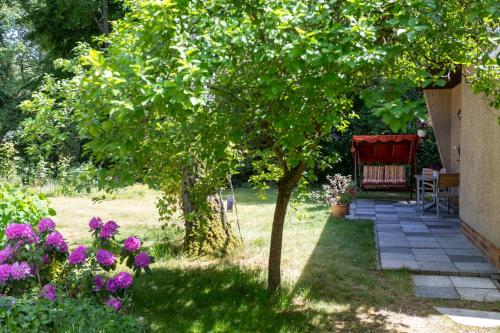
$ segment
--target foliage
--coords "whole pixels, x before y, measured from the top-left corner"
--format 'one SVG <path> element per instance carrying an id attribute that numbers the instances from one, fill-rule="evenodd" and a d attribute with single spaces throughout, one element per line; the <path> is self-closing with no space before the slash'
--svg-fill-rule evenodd
<path id="1" fill-rule="evenodd" d="M 116 313 L 107 307 L 96 303 L 90 299 L 83 298 L 77 299 L 61 299 L 54 302 L 47 300 L 28 297 L 24 298 L 16 298 L 8 296 L 0 297 L 0 332 L 5 333 L 37 332 L 94 333 L 137 332 L 142 332 L 144 327 L 134 318 L 130 316 Z"/>
<path id="2" fill-rule="evenodd" d="M 9 224 L 6 229 L 6 240 L 4 248 L 0 252 L 0 290 L 4 295 L 21 296 L 37 290 L 40 296 L 52 301 L 69 297 L 93 297 L 118 311 L 124 306 L 128 305 L 128 291 L 134 283 L 134 278 L 127 272 L 120 272 L 111 277 L 104 276 L 113 273 L 117 269 L 118 257 L 128 267 L 134 271 L 136 279 L 142 272 L 151 273 L 149 266 L 154 259 L 141 249 L 141 241 L 136 237 L 130 237 L 120 243 L 116 239 L 119 226 L 113 221 L 104 222 L 98 217 L 93 217 L 89 223 L 89 228 L 95 238 L 91 247 L 77 246 L 70 252 L 67 244 L 60 233 L 55 229 L 55 223 L 50 219 L 41 219 L 38 224 L 36 230 L 29 224 L 15 223 Z"/>
<path id="3" fill-rule="evenodd" d="M 119 18 L 123 15 L 124 9 L 121 1 L 109 0 L 82 0 L 76 1 L 54 0 L 18 0 L 24 10 L 21 21 L 26 26 L 30 26 L 30 31 L 27 37 L 38 44 L 43 49 L 48 53 L 50 59 L 54 60 L 57 58 L 68 58 L 71 54 L 72 49 L 80 42 L 91 42 L 95 36 L 105 33 L 105 29 L 109 29 L 109 23 L 104 21 L 108 15 L 107 20 L 111 21 Z M 104 6 L 109 13 L 104 13 Z"/>
<path id="4" fill-rule="evenodd" d="M 27 223 L 34 225 L 41 219 L 48 216 L 54 216 L 56 213 L 54 209 L 49 207 L 49 203 L 44 194 L 37 194 L 31 191 L 26 191 L 16 186 L 5 184 L 0 184 L 0 241 L 3 237 L 7 224 L 12 222 L 23 223 Z"/>
<path id="5" fill-rule="evenodd" d="M 352 201 L 352 196 L 348 192 L 352 187 L 352 179 L 351 175 L 345 176 L 338 174 L 333 175 L 335 176 L 326 176 L 327 183 L 322 186 L 324 192 L 319 196 L 330 205 L 335 205 L 339 204 L 341 205 L 350 204 Z"/>
<path id="6" fill-rule="evenodd" d="M 353 1 L 337 3 L 281 0 L 242 3 L 228 0 L 208 3 L 199 1 L 179 2 L 128 1 L 131 12 L 115 25 L 115 31 L 105 40 L 108 45 L 104 53 L 91 49 L 82 60 L 86 70 L 81 82 L 79 113 L 84 136 L 89 140 L 86 146 L 97 159 L 109 162 L 110 172 L 108 179 L 127 183 L 141 175 L 173 194 L 179 189 L 183 166 L 194 160 L 202 163 L 204 176 L 203 187 L 213 188 L 224 183 L 228 173 L 232 173 L 241 155 L 253 160 L 253 179 L 264 187 L 268 181 L 277 182 L 279 190 L 273 227 L 269 272 L 271 289 L 278 287 L 283 224 L 291 192 L 307 171 L 307 178 L 314 179 L 314 167 L 325 168 L 333 158 L 324 155 L 321 143 L 330 136 L 332 130 L 344 131 L 353 115 L 351 108 L 358 95 L 395 131 L 403 128 L 416 116 L 423 118 L 423 100 L 404 97 L 415 87 L 446 84 L 441 76 L 456 68 L 456 64 L 472 65 L 486 61 L 484 56 L 493 48 L 496 3 L 490 0 L 476 1 L 464 5 L 457 1 L 410 0 L 406 1 Z M 176 201 L 171 197 L 164 202 L 171 205 Z"/>
<path id="7" fill-rule="evenodd" d="M 20 102 L 29 96 L 38 83 L 41 75 L 41 69 L 39 65 L 40 59 L 40 53 L 36 46 L 26 40 L 25 37 L 27 30 L 24 26 L 19 25 L 18 20 L 22 12 L 22 8 L 15 2 L 10 2 L 2 1 L 0 4 L 0 141 L 10 131 L 15 130 L 18 124 L 23 118 L 17 107 Z"/>
<path id="8" fill-rule="evenodd" d="M 0 179 L 8 179 L 11 181 L 16 178 L 17 173 L 16 170 L 16 166 L 15 159 L 17 152 L 13 143 L 9 141 L 5 140 L 0 142 Z"/>

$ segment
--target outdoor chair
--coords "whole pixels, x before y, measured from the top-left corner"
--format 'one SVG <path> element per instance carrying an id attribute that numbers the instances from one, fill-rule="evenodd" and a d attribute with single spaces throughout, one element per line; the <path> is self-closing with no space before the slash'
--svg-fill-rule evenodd
<path id="1" fill-rule="evenodd" d="M 440 174 L 438 182 L 438 188 L 436 192 L 437 197 L 436 200 L 436 208 L 437 216 L 440 217 L 439 207 L 440 209 L 440 202 L 443 198 L 447 203 L 448 214 L 450 214 L 450 204 L 451 200 L 458 200 L 459 196 L 459 177 L 460 179 L 458 172 L 453 174 Z"/>
<path id="2" fill-rule="evenodd" d="M 436 190 L 436 185 L 434 181 L 422 181 L 421 195 L 421 199 L 423 203 L 424 207 L 425 207 L 425 200 L 426 196 L 431 196 L 435 202 L 436 200 L 435 196 Z M 433 175 L 433 171 L 435 170 L 428 168 L 423 168 L 422 171 L 422 176 L 425 177 L 432 177 Z"/>

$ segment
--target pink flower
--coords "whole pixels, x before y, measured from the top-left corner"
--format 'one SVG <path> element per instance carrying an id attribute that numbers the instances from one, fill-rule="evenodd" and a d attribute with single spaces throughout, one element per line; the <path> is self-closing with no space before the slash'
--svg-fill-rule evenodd
<path id="1" fill-rule="evenodd" d="M 85 262 L 86 258 L 86 254 L 87 248 L 84 246 L 78 246 L 78 247 L 74 249 L 71 253 L 68 258 L 68 262 L 72 265 L 76 265 Z"/>
<path id="2" fill-rule="evenodd" d="M 48 218 L 45 218 L 40 220 L 37 227 L 39 232 L 42 233 L 50 231 L 54 231 L 56 226 L 54 221 L 52 219 Z"/>
<path id="3" fill-rule="evenodd" d="M 116 280 L 113 278 L 111 278 L 107 281 L 106 286 L 106 290 L 111 293 L 112 293 L 116 292 L 119 287 Z"/>
<path id="4" fill-rule="evenodd" d="M 140 239 L 134 236 L 127 238 L 124 242 L 124 248 L 129 252 L 134 252 L 140 249 L 141 245 L 141 243 Z"/>
<path id="5" fill-rule="evenodd" d="M 135 266 L 138 267 L 144 268 L 148 267 L 151 261 L 151 260 L 148 254 L 144 252 L 140 252 L 142 253 L 137 254 L 134 259 Z"/>
<path id="6" fill-rule="evenodd" d="M 55 231 L 50 234 L 47 237 L 45 244 L 52 247 L 58 251 L 62 253 L 66 253 L 68 251 L 68 247 L 66 241 L 65 243 L 64 239 L 60 233 L 56 231 Z"/>
<path id="7" fill-rule="evenodd" d="M 109 239 L 116 234 L 116 233 L 118 229 L 118 225 L 113 221 L 108 221 L 102 228 L 99 234 L 99 237 L 103 239 Z"/>
<path id="8" fill-rule="evenodd" d="M 30 275 L 31 275 L 31 269 L 27 262 L 24 261 L 20 263 L 18 262 L 13 263 L 10 268 L 10 274 L 13 280 L 23 280 Z"/>
<path id="9" fill-rule="evenodd" d="M 122 305 L 121 301 L 118 299 L 114 297 L 111 297 L 104 303 L 108 306 L 115 309 L 117 311 L 121 309 Z"/>
<path id="10" fill-rule="evenodd" d="M 133 279 L 132 275 L 126 272 L 119 272 L 114 278 L 116 282 L 116 283 L 120 289 L 126 289 L 130 287 L 133 283 Z"/>
<path id="11" fill-rule="evenodd" d="M 103 266 L 111 266 L 114 264 L 115 264 L 116 259 L 112 252 L 105 250 L 101 249 L 97 251 L 96 256 L 96 261 Z"/>
<path id="12" fill-rule="evenodd" d="M 94 289 L 95 291 L 99 291 L 103 288 L 104 284 L 104 279 L 100 276 L 94 276 L 93 279 Z"/>
<path id="13" fill-rule="evenodd" d="M 37 243 L 39 239 L 37 234 L 33 230 L 32 226 L 28 224 L 22 224 L 12 223 L 7 226 L 5 233 L 8 240 L 16 240 L 28 243 Z"/>
<path id="14" fill-rule="evenodd" d="M 100 229 L 103 225 L 102 219 L 98 217 L 94 217 L 90 220 L 89 224 L 89 228 L 92 230 Z"/>
<path id="15" fill-rule="evenodd" d="M 41 297 L 47 299 L 51 301 L 54 301 L 56 297 L 56 289 L 54 285 L 50 284 L 47 284 L 43 286 L 41 292 Z"/>
<path id="16" fill-rule="evenodd" d="M 51 263 L 51 261 L 52 261 L 50 256 L 46 254 L 44 254 L 42 260 L 43 258 L 43 264 L 47 265 Z"/>
<path id="17" fill-rule="evenodd" d="M 0 264 L 4 263 L 12 259 L 14 255 L 14 248 L 13 248 L 9 245 L 7 245 L 4 249 L 0 251 Z"/>
<path id="18" fill-rule="evenodd" d="M 0 265 L 0 283 L 5 283 L 10 278 L 11 274 L 11 265 L 7 264 L 4 264 Z"/>

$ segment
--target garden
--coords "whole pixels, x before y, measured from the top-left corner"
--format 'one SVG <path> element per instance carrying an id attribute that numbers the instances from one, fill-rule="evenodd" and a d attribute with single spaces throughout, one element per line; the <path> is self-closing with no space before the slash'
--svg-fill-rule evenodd
<path id="1" fill-rule="evenodd" d="M 372 220 L 344 217 L 355 199 L 408 200 L 410 192 L 359 191 L 351 141 L 355 134 L 424 134 L 413 167 L 421 169 L 441 160 L 423 96 L 423 87 L 444 87 L 457 68 L 475 68 L 466 73 L 475 91 L 498 103 L 498 63 L 486 55 L 496 48 L 499 9 L 495 1 L 479 0 L 467 3 L 429 0 L 387 1 L 192 1 L 112 1 L 12 0 L 0 4 L 0 240 L 0 332 L 425 332 L 431 326 L 442 332 L 455 332 L 462 327 L 434 313 L 433 306 L 462 305 L 481 310 L 494 310 L 497 304 L 415 298 L 409 270 L 380 271 Z"/>

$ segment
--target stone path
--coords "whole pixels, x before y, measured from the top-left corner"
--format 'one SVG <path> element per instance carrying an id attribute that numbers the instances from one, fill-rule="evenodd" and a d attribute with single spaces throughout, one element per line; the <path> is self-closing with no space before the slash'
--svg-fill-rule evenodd
<path id="1" fill-rule="evenodd" d="M 460 232 L 460 225 L 457 217 L 443 217 L 439 218 L 431 213 L 422 216 L 417 212 L 414 202 L 401 201 L 397 202 L 359 199 L 357 203 L 351 205 L 351 215 L 347 218 L 366 219 L 374 220 L 381 269 L 397 269 L 406 268 L 415 273 L 426 274 L 472 276 L 483 276 L 488 277 L 497 271 L 477 249 Z"/>
<path id="2" fill-rule="evenodd" d="M 434 309 L 458 323 L 464 325 L 482 327 L 492 328 L 496 327 L 500 327 L 500 312 L 483 311 L 463 309 L 455 308 L 435 307 Z"/>
<path id="3" fill-rule="evenodd" d="M 412 275 L 416 297 L 450 299 L 456 299 L 476 301 L 490 301 L 488 302 L 500 301 L 500 293 L 493 282 L 488 278 L 453 276 L 426 275 Z"/>

